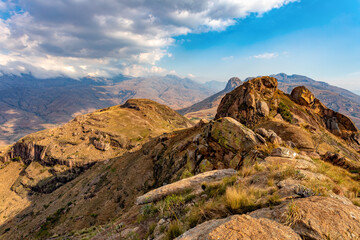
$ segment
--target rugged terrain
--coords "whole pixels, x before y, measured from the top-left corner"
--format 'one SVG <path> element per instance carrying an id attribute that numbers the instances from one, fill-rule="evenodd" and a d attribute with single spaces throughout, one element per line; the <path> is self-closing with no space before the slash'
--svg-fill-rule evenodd
<path id="1" fill-rule="evenodd" d="M 52 158 L 44 158 L 40 155 L 21 155 L 15 150 L 20 141 L 8 149 L 3 150 L 3 162 L 0 171 L 1 187 L 0 197 L 3 204 L 1 211 L 3 223 L 0 229 L 1 239 L 172 239 L 310 239 L 358 239 L 360 235 L 360 154 L 360 134 L 354 123 L 347 117 L 326 107 L 306 87 L 297 87 L 289 95 L 279 90 L 277 79 L 270 77 L 259 77 L 248 81 L 225 95 L 220 102 L 215 119 L 211 121 L 202 120 L 192 127 L 188 127 L 189 122 L 169 109 L 159 114 L 164 120 L 171 116 L 178 120 L 169 122 L 176 125 L 163 128 L 149 138 L 142 138 L 138 145 L 128 151 L 101 150 L 104 145 L 100 144 L 99 149 L 84 157 L 96 157 L 109 151 L 109 155 L 96 161 L 85 168 L 86 160 L 74 156 L 71 167 L 68 161 L 55 161 L 57 166 L 51 166 Z M 132 100 L 121 107 L 129 110 L 120 115 L 142 114 L 158 120 L 157 115 L 147 115 L 146 108 L 161 108 L 157 103 Z M 72 177 L 65 180 L 59 172 L 61 167 L 67 167 Z M 47 144 L 62 145 L 49 134 L 43 146 Z M 101 142 L 109 142 L 110 132 L 101 129 L 108 135 L 93 139 Z M 135 129 L 121 133 L 131 140 Z M 84 117 L 90 119 L 106 110 L 101 110 Z M 34 139 L 30 146 L 36 146 L 45 139 Z M 56 152 L 45 150 L 48 156 L 62 156 Z M 130 120 L 119 118 L 116 122 L 120 126 Z M 70 132 L 75 132 L 71 126 L 79 120 L 68 123 Z M 110 139 L 110 148 L 120 148 L 124 145 L 111 145 Z M 88 140 L 88 146 L 95 147 L 96 143 Z M 58 130 L 58 137 L 64 130 L 65 126 Z M 109 124 L 109 131 L 116 127 Z M 101 124 L 103 120 L 90 122 Z M 71 134 L 67 139 L 77 138 Z M 72 148 L 70 143 L 64 151 Z M 90 134 L 86 130 L 79 134 Z"/>
<path id="2" fill-rule="evenodd" d="M 67 122 L 79 114 L 83 114 L 91 112 L 95 110 L 123 103 L 130 98 L 147 98 L 169 106 L 175 109 L 186 107 L 207 97 L 217 91 L 209 88 L 205 85 L 197 83 L 191 80 L 170 75 L 163 77 L 136 78 L 125 76 L 118 76 L 110 79 L 104 78 L 83 78 L 78 80 L 62 77 L 51 79 L 38 79 L 31 75 L 0 75 L 0 146 L 9 144 L 28 134 L 47 128 Z"/>
<path id="3" fill-rule="evenodd" d="M 360 126 L 360 96 L 357 95 L 347 90 L 327 84 L 327 83 L 314 80 L 305 76 L 297 75 L 289 75 L 282 73 L 274 75 L 270 75 L 278 80 L 279 88 L 286 93 L 290 94 L 293 89 L 298 86 L 305 86 L 323 103 L 328 107 L 350 117 L 359 128 Z M 201 118 L 213 119 L 216 113 L 216 111 L 221 99 L 228 91 L 224 90 L 189 107 L 179 110 L 179 112 L 190 119 L 197 120 Z M 248 78 L 244 81 L 247 81 L 254 78 Z"/>

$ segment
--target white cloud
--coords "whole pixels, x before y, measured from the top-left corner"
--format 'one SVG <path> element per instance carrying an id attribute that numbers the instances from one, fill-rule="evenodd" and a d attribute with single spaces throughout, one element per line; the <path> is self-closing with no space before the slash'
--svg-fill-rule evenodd
<path id="1" fill-rule="evenodd" d="M 229 56 L 221 58 L 222 61 L 227 61 L 235 59 L 234 58 L 234 56 Z"/>
<path id="2" fill-rule="evenodd" d="M 139 75 L 145 74 L 164 73 L 169 71 L 158 67 L 156 63 L 165 56 L 171 56 L 167 48 L 175 43 L 174 37 L 191 33 L 198 33 L 210 31 L 223 31 L 229 26 L 235 24 L 237 18 L 244 18 L 250 14 L 255 13 L 260 15 L 274 8 L 278 8 L 295 0 L 186 0 L 156 0 L 152 1 L 140 0 L 129 1 L 125 0 L 55 0 L 51 1 L 41 0 L 17 0 L 18 4 L 23 10 L 14 14 L 7 20 L 0 19 L 0 70 L 8 72 L 31 71 L 34 75 L 43 76 L 63 74 L 75 77 L 89 74 L 110 75 L 120 73 L 133 73 Z M 14 10 L 14 2 L 5 2 L 0 0 L 0 9 Z"/>
<path id="3" fill-rule="evenodd" d="M 253 58 L 260 59 L 271 59 L 275 58 L 279 56 L 278 53 L 264 53 L 262 54 L 261 54 L 253 56 Z"/>

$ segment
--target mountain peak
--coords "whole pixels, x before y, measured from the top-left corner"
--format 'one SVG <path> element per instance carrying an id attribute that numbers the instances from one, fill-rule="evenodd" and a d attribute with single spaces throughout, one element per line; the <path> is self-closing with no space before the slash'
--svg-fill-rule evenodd
<path id="1" fill-rule="evenodd" d="M 224 90 L 226 92 L 232 91 L 234 89 L 239 86 L 243 83 L 238 77 L 233 77 L 231 78 L 230 78 Z"/>

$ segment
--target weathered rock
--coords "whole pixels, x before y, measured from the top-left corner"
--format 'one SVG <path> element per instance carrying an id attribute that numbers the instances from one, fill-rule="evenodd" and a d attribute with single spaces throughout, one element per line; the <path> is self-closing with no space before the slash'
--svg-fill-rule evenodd
<path id="1" fill-rule="evenodd" d="M 181 192 L 188 189 L 196 189 L 201 188 L 201 184 L 209 182 L 217 181 L 222 179 L 225 177 L 234 176 L 237 172 L 233 169 L 225 169 L 223 170 L 216 170 L 199 174 L 195 176 L 181 180 L 177 182 L 170 184 L 164 186 L 153 190 L 141 196 L 136 199 L 136 204 L 139 205 L 157 201 L 169 195 Z"/>
<path id="2" fill-rule="evenodd" d="M 293 100 L 297 103 L 301 105 L 308 106 L 310 106 L 314 103 L 315 97 L 307 88 L 303 86 L 299 86 L 299 87 L 294 88 L 291 93 L 291 96 Z"/>
<path id="3" fill-rule="evenodd" d="M 248 126 L 252 126 L 261 118 L 268 115 L 270 111 L 269 106 L 273 100 L 274 93 L 277 91 L 277 79 L 270 77 L 260 77 L 248 81 L 231 92 L 225 95 L 225 97 L 221 100 L 215 119 L 223 117 L 232 117 Z"/>
<path id="4" fill-rule="evenodd" d="M 288 225 L 290 225 L 293 230 L 304 239 L 313 239 L 317 240 L 328 239 L 359 239 L 360 235 L 360 208 L 353 205 L 353 204 L 329 197 L 325 197 L 313 196 L 313 197 L 297 199 L 292 202 L 286 202 L 271 209 L 270 208 L 262 209 L 250 213 L 250 216 L 257 218 L 267 218 Z"/>
<path id="5" fill-rule="evenodd" d="M 339 166 L 346 169 L 353 171 L 360 171 L 360 164 L 357 162 L 352 161 L 341 155 L 337 153 L 334 153 L 328 152 L 323 156 L 323 160 L 331 163 L 334 165 Z"/>
<path id="6" fill-rule="evenodd" d="M 270 137 L 270 133 L 264 128 L 258 128 L 256 131 L 256 133 L 260 134 L 261 136 L 268 139 Z"/>
<path id="7" fill-rule="evenodd" d="M 294 151 L 290 149 L 282 147 L 281 147 L 274 149 L 271 154 L 271 156 L 283 157 L 288 158 L 295 158 L 297 155 L 298 154 Z"/>
<path id="8" fill-rule="evenodd" d="M 301 238 L 290 228 L 270 220 L 261 218 L 257 219 L 251 217 L 247 215 L 235 215 L 225 219 L 208 221 L 188 231 L 176 239 L 179 240 L 213 240 L 224 239 L 233 240 L 240 239 L 244 240 L 261 239 L 270 239 L 279 240 L 292 239 L 296 240 Z"/>
<path id="9" fill-rule="evenodd" d="M 264 101 L 261 101 L 257 102 L 257 111 L 259 115 L 260 113 L 260 115 L 265 117 L 268 116 L 269 116 L 270 110 L 267 103 Z"/>
<path id="10" fill-rule="evenodd" d="M 256 136 L 259 141 L 264 144 L 266 143 L 266 139 L 259 134 L 256 134 Z"/>
<path id="11" fill-rule="evenodd" d="M 94 139 L 93 143 L 96 149 L 103 151 L 106 151 L 110 149 L 110 141 L 107 139 L 101 136 L 96 139 Z"/>
<path id="12" fill-rule="evenodd" d="M 240 123 L 234 119 L 229 117 L 225 117 L 217 120 L 214 122 L 211 131 L 211 137 L 221 145 L 228 148 L 238 151 L 248 151 L 252 149 L 255 145 L 260 144 L 254 132 Z"/>

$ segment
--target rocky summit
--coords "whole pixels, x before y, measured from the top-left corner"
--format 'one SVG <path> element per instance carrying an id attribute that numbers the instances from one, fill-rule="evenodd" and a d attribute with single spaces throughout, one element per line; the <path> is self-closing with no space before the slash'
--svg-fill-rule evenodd
<path id="1" fill-rule="evenodd" d="M 279 90 L 277 78 L 265 76 L 246 81 L 224 95 L 213 120 L 203 119 L 194 124 L 168 107 L 149 100 L 128 100 L 125 104 L 104 109 L 78 117 L 63 126 L 29 135 L 2 150 L 0 173 L 0 199 L 1 239 L 177 239 L 181 240 L 228 239 L 360 239 L 360 136 L 357 128 L 350 118 L 327 107 L 305 86 L 295 87 L 289 95 Z M 233 88 L 238 79 L 233 80 L 228 88 Z"/>

